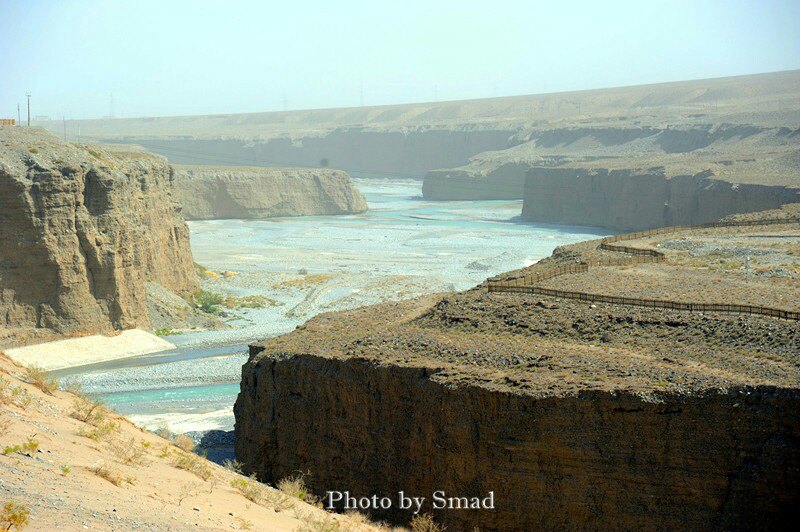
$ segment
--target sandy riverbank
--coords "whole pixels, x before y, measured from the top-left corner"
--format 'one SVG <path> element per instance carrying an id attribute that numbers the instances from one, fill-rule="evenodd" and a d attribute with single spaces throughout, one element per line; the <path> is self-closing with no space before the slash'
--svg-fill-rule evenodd
<path id="1" fill-rule="evenodd" d="M 34 365 L 48 371 L 80 366 L 173 349 L 175 345 L 151 333 L 138 329 L 131 329 L 114 336 L 106 336 L 98 335 L 54 341 L 6 350 L 6 354 L 17 363 L 28 366 Z"/>

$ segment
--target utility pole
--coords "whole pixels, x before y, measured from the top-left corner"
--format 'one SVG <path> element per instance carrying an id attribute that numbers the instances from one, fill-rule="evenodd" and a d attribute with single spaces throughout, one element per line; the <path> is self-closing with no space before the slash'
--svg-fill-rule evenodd
<path id="1" fill-rule="evenodd" d="M 20 105 L 19 102 L 17 106 L 18 108 L 18 116 L 17 125 L 20 126 L 21 126 L 21 118 Z"/>
<path id="2" fill-rule="evenodd" d="M 26 94 L 27 100 L 27 126 L 30 127 L 30 104 L 31 92 L 27 90 Z"/>

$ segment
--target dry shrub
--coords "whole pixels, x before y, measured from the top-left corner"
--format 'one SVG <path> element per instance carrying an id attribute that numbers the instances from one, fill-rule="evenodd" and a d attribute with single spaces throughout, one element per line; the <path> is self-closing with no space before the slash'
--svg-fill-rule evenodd
<path id="1" fill-rule="evenodd" d="M 366 525 L 372 525 L 371 519 L 366 515 L 358 511 L 354 510 L 346 510 L 345 515 L 349 521 L 355 524 Z"/>
<path id="2" fill-rule="evenodd" d="M 4 447 L 1 454 L 5 456 L 11 454 L 16 453 L 21 451 L 21 446 L 19 445 L 10 445 Z"/>
<path id="3" fill-rule="evenodd" d="M 188 453 L 180 453 L 177 454 L 173 463 L 174 467 L 191 472 L 204 480 L 208 480 L 212 477 L 213 472 L 204 459 L 194 454 Z"/>
<path id="4" fill-rule="evenodd" d="M 26 373 L 25 378 L 26 382 L 35 386 L 48 395 L 53 395 L 54 391 L 58 390 L 58 381 L 50 376 L 42 369 L 36 366 L 30 366 L 26 368 Z"/>
<path id="5" fill-rule="evenodd" d="M 312 513 L 303 514 L 299 513 L 296 517 L 301 521 L 301 525 L 297 529 L 298 532 L 337 532 L 343 529 L 337 521 L 326 515 L 316 515 Z"/>
<path id="6" fill-rule="evenodd" d="M 91 472 L 117 486 L 121 486 L 123 479 L 120 473 L 115 469 L 111 468 L 103 462 L 100 463 L 90 468 Z"/>
<path id="7" fill-rule="evenodd" d="M 78 396 L 73 403 L 73 409 L 70 416 L 78 420 L 94 426 L 100 426 L 108 414 L 107 410 L 101 403 L 94 401 L 82 396 Z"/>
<path id="8" fill-rule="evenodd" d="M 433 517 L 429 514 L 422 514 L 414 517 L 411 522 L 411 526 L 412 532 L 444 532 L 445 528 L 434 521 Z"/>
<path id="9" fill-rule="evenodd" d="M 259 482 L 254 474 L 249 477 L 238 476 L 230 480 L 230 485 L 241 493 L 247 499 L 257 504 L 261 504 L 274 509 L 277 513 L 295 507 L 295 501 L 283 493 L 276 490 L 270 489 Z"/>
<path id="10" fill-rule="evenodd" d="M 144 465 L 145 461 L 144 450 L 142 446 L 137 445 L 135 440 L 132 436 L 129 440 L 125 441 L 114 439 L 108 442 L 108 447 L 111 452 L 120 463 L 127 465 Z"/>
<path id="11" fill-rule="evenodd" d="M 239 475 L 243 475 L 242 464 L 236 460 L 232 460 L 226 459 L 223 463 L 223 467 L 227 470 L 231 472 Z"/>
<path id="12" fill-rule="evenodd" d="M 31 454 L 36 452 L 39 448 L 40 445 L 38 441 L 30 437 L 29 437 L 26 442 L 22 445 L 21 450 L 25 453 Z"/>
<path id="13" fill-rule="evenodd" d="M 264 497 L 264 487 L 256 480 L 254 475 L 249 478 L 238 477 L 231 479 L 230 486 L 236 489 L 247 499 L 257 504 L 260 504 Z"/>
<path id="14" fill-rule="evenodd" d="M 13 502 L 9 502 L 4 505 L 0 514 L 0 523 L 4 526 L 3 530 L 7 531 L 14 530 L 21 530 L 28 524 L 29 520 L 30 510 L 24 506 Z"/>
<path id="15" fill-rule="evenodd" d="M 20 453 L 29 455 L 34 453 L 38 450 L 40 445 L 38 441 L 30 437 L 28 437 L 27 441 L 19 446 L 19 444 L 6 446 L 3 448 L 2 455 L 7 455 L 15 453 Z"/>
<path id="16" fill-rule="evenodd" d="M 32 402 L 33 398 L 29 392 L 25 388 L 17 386 L 13 386 L 11 390 L 12 399 L 14 404 L 24 409 L 28 408 Z"/>
<path id="17" fill-rule="evenodd" d="M 165 422 L 158 428 L 153 432 L 162 438 L 171 441 L 175 439 L 176 435 L 169 430 Z"/>
<path id="18" fill-rule="evenodd" d="M 14 386 L 9 383 L 7 379 L 0 377 L 0 405 L 7 405 L 12 404 L 26 409 L 30 404 L 33 398 L 25 388 L 18 386 Z"/>
<path id="19" fill-rule="evenodd" d="M 284 511 L 295 507 L 295 499 L 292 498 L 279 491 L 271 489 L 264 489 L 264 501 L 265 505 L 272 508 L 277 512 Z"/>
<path id="20" fill-rule="evenodd" d="M 195 442 L 188 436 L 183 434 L 178 436 L 174 439 L 173 444 L 180 449 L 186 452 L 192 452 L 195 447 Z"/>
<path id="21" fill-rule="evenodd" d="M 0 377 L 0 406 L 10 404 L 12 401 L 12 397 L 10 393 L 10 387 L 8 381 L 4 377 Z"/>
<path id="22" fill-rule="evenodd" d="M 173 452 L 173 450 L 168 444 L 164 444 L 163 446 L 162 444 L 161 450 L 158 455 L 159 458 L 166 458 L 170 456 Z"/>
<path id="23" fill-rule="evenodd" d="M 86 437 L 95 441 L 101 441 L 108 437 L 112 434 L 120 430 L 119 424 L 113 421 L 109 420 L 97 426 L 89 426 L 92 428 L 83 427 L 78 431 L 78 435 Z"/>
<path id="24" fill-rule="evenodd" d="M 0 435 L 4 435 L 9 431 L 11 424 L 11 420 L 3 416 L 0 420 Z"/>
<path id="25" fill-rule="evenodd" d="M 279 490 L 289 496 L 314 505 L 318 500 L 309 490 L 305 482 L 305 474 L 299 473 L 281 480 L 276 484 Z"/>
<path id="26" fill-rule="evenodd" d="M 240 517 L 235 517 L 238 523 L 241 530 L 251 530 L 254 524 L 250 521 Z"/>

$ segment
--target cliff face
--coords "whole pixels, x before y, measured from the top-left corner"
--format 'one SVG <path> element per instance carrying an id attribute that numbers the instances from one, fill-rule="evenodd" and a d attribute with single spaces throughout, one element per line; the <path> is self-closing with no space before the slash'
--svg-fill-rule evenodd
<path id="1" fill-rule="evenodd" d="M 198 287 L 192 267 L 188 229 L 172 196 L 172 170 L 163 158 L 140 152 L 125 152 L 63 143 L 53 136 L 37 129 L 7 127 L 0 129 L 0 292 L 0 318 L 7 344 L 48 331 L 58 334 L 82 334 L 148 326 L 145 280 L 150 280 L 178 293 L 190 293 Z"/>
<path id="2" fill-rule="evenodd" d="M 352 497 L 388 496 L 395 504 L 375 516 L 406 524 L 413 514 L 397 507 L 397 494 L 427 498 L 424 508 L 450 530 L 631 529 L 740 529 L 776 527 L 800 501 L 800 428 L 795 420 L 800 411 L 797 360 L 798 332 L 795 324 L 762 318 L 744 318 L 574 303 L 562 300 L 535 303 L 528 297 L 473 290 L 440 299 L 409 301 L 317 316 L 290 334 L 251 346 L 236 405 L 236 454 L 245 471 L 271 483 L 304 470 L 313 492 L 323 496 L 328 491 L 348 491 Z M 437 510 L 431 506 L 433 493 L 440 490 L 450 497 L 494 497 L 494 510 Z"/>
<path id="3" fill-rule="evenodd" d="M 486 171 L 475 171 L 465 168 L 434 170 L 427 173 L 424 179 L 422 191 L 425 198 L 435 200 L 469 200 L 520 199 L 524 194 L 524 188 L 526 173 L 530 168 L 530 164 L 522 162 L 501 163 Z"/>
<path id="4" fill-rule="evenodd" d="M 687 225 L 711 222 L 733 214 L 774 209 L 786 204 L 800 201 L 800 188 L 752 184 L 738 184 L 712 178 L 710 172 L 688 175 L 666 176 L 663 168 L 616 170 L 576 168 L 554 168 L 534 167 L 527 174 L 522 215 L 522 219 L 529 221 L 610 227 L 620 230 L 637 230 L 674 225 Z"/>
<path id="5" fill-rule="evenodd" d="M 244 367 L 241 393 L 236 404 L 236 454 L 247 470 L 272 483 L 299 470 L 311 472 L 310 481 L 314 493 L 347 489 L 353 497 L 379 495 L 396 499 L 398 492 L 430 498 L 439 489 L 450 496 L 483 497 L 494 491 L 495 510 L 453 510 L 434 513 L 450 530 L 512 530 L 612 528 L 623 529 L 685 529 L 702 530 L 777 526 L 797 501 L 800 430 L 794 420 L 800 415 L 800 395 L 771 388 L 739 389 L 697 397 L 662 396 L 657 403 L 626 394 L 587 392 L 575 397 L 541 399 L 469 386 L 443 386 L 426 368 L 406 368 L 355 359 L 341 360 L 315 356 L 275 356 L 259 357 Z M 395 507 L 379 516 L 402 521 L 411 515 Z"/>
<path id="6" fill-rule="evenodd" d="M 353 214 L 367 211 L 366 199 L 353 185 L 348 175 L 344 172 L 336 170 L 296 168 L 285 169 L 264 167 L 207 167 L 177 166 L 176 170 L 175 189 L 177 198 L 183 207 L 182 214 L 187 219 L 242 218 L 264 218 L 281 216 Z"/>
<path id="7" fill-rule="evenodd" d="M 641 169 L 661 167 L 670 169 L 671 174 L 692 175 L 708 171 L 714 173 L 719 180 L 734 183 L 800 187 L 797 170 L 800 163 L 797 141 L 800 130 L 787 127 L 760 127 L 749 125 L 712 124 L 693 124 L 680 126 L 664 125 L 660 127 L 567 127 L 552 129 L 534 129 L 514 137 L 521 141 L 507 149 L 483 153 L 472 157 L 469 164 L 456 168 L 434 170 L 426 174 L 423 189 L 425 198 L 451 200 L 474 199 L 523 199 L 527 172 L 533 168 L 588 168 L 601 170 L 623 170 L 641 174 Z M 561 184 L 554 183 L 555 188 L 547 192 L 556 195 Z M 762 207 L 756 202 L 749 210 L 756 211 Z"/>
<path id="8" fill-rule="evenodd" d="M 507 129 L 483 129 L 463 126 L 455 128 L 438 128 L 422 127 L 385 130 L 354 127 L 340 128 L 308 135 L 282 136 L 265 140 L 237 139 L 167 138 L 153 140 L 146 138 L 128 138 L 124 139 L 141 145 L 154 152 L 167 156 L 171 162 L 181 164 L 261 165 L 275 165 L 305 167 L 328 166 L 346 171 L 354 176 L 385 177 L 420 177 L 433 168 L 453 167 L 466 164 L 471 156 L 489 150 L 503 149 L 511 145 L 509 138 L 515 132 Z"/>

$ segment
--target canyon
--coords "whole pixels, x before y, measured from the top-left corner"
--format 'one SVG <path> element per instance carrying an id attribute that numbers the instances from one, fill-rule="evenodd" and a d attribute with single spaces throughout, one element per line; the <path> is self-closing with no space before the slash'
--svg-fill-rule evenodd
<path id="1" fill-rule="evenodd" d="M 700 209 L 688 201 L 705 177 L 732 184 L 763 185 L 732 196 L 733 187 L 710 187 L 723 195 L 717 215 L 735 214 L 798 201 L 800 152 L 797 147 L 800 112 L 800 70 L 765 74 L 583 91 L 448 102 L 208 116 L 68 121 L 66 127 L 96 141 L 135 143 L 168 157 L 172 163 L 206 165 L 334 167 L 359 177 L 424 177 L 423 196 L 433 200 L 523 199 L 528 203 L 521 219 L 536 222 L 597 225 L 617 229 L 641 229 L 661 225 L 664 202 L 676 213 Z M 636 203 L 634 178 L 620 189 L 619 176 L 702 176 L 659 185 L 661 206 L 650 219 L 626 209 L 607 210 L 611 202 L 601 199 L 615 194 L 618 205 Z M 558 191 L 568 189 L 585 168 L 592 171 L 593 197 L 586 197 L 577 212 L 559 206 L 572 200 Z M 583 207 L 608 215 L 585 216 Z M 550 176 L 544 169 L 563 168 Z M 696 220 L 704 217 L 695 215 L 677 219 Z M 559 178 L 567 181 L 564 187 L 555 186 Z M 44 127 L 62 127 L 42 121 Z"/>
<path id="2" fill-rule="evenodd" d="M 455 200 L 489 197 L 494 199 L 523 198 L 522 221 L 602 226 L 620 230 L 638 230 L 669 225 L 704 223 L 737 213 L 758 211 L 800 201 L 800 150 L 797 146 L 800 132 L 796 127 L 771 127 L 725 124 L 668 125 L 657 127 L 592 127 L 539 130 L 530 133 L 526 142 L 505 150 L 485 153 L 473 157 L 469 164 L 458 168 L 435 170 L 427 173 L 423 189 L 426 197 Z"/>
<path id="3" fill-rule="evenodd" d="M 149 326 L 146 283 L 151 282 L 179 295 L 188 296 L 199 288 L 192 264 L 188 227 L 179 215 L 179 206 L 172 193 L 173 171 L 164 158 L 141 151 L 66 143 L 39 128 L 3 127 L 0 148 L 0 313 L 2 317 L 2 346 L 39 339 L 68 335 L 83 335 Z"/>
<path id="4" fill-rule="evenodd" d="M 470 290 L 319 315 L 291 333 L 251 345 L 236 405 L 236 454 L 246 471 L 269 483 L 297 470 L 306 471 L 311 489 L 317 493 L 348 490 L 352 497 L 426 496 L 425 510 L 451 530 L 528 530 L 562 528 L 688 529 L 771 528 L 786 520 L 798 502 L 800 435 L 796 421 L 800 406 L 800 333 L 795 322 L 745 315 L 686 312 L 487 291 L 485 283 Z M 668 263 L 638 270 L 624 265 L 617 270 L 598 269 L 596 285 L 605 290 L 652 292 L 654 275 L 670 279 L 660 287 L 668 299 L 701 297 L 707 284 L 719 302 L 777 301 L 797 309 L 799 264 L 791 253 L 800 213 L 795 209 L 766 212 L 761 218 L 781 217 L 786 224 L 700 231 L 661 237 Z M 737 242 L 761 258 L 771 253 L 795 272 L 790 279 L 766 275 L 743 290 L 738 272 L 715 271 L 714 259 Z M 552 256 L 528 268 L 503 274 L 497 279 L 516 279 L 557 266 L 623 255 L 598 249 L 598 240 L 557 248 Z M 429 503 L 438 489 L 457 497 L 494 497 L 495 510 L 438 510 Z M 372 512 L 376 517 L 406 524 L 413 514 L 396 506 Z M 691 251 L 710 247 L 707 265 L 697 267 L 702 255 L 684 253 L 687 240 Z M 779 238 L 786 238 L 786 257 L 774 247 Z M 757 238 L 765 253 L 752 251 Z"/>
<path id="5" fill-rule="evenodd" d="M 271 484 L 303 470 L 311 492 L 346 491 L 357 497 L 409 495 L 429 498 L 438 490 L 457 497 L 494 497 L 495 510 L 427 511 L 451 530 L 528 530 L 542 528 L 718 528 L 779 526 L 798 502 L 800 339 L 796 323 L 749 315 L 686 312 L 517 294 L 489 293 L 484 282 L 473 289 L 318 315 L 289 334 L 252 344 L 234 408 L 237 457 L 245 472 Z M 0 154 L 0 228 L 3 335 L 0 346 L 49 334 L 77 335 L 149 325 L 147 294 L 161 288 L 180 297 L 197 290 L 185 220 L 361 213 L 367 205 L 347 176 L 424 177 L 422 193 L 426 200 L 524 200 L 517 222 L 593 225 L 624 231 L 714 221 L 727 216 L 799 205 L 800 71 L 742 77 L 476 101 L 237 115 L 82 121 L 62 125 L 101 145 L 64 143 L 35 129 L 9 131 Z M 760 266 L 766 281 L 741 288 L 744 246 L 697 259 L 694 240 L 671 242 L 692 259 L 657 270 L 626 268 L 567 279 L 578 293 L 588 285 L 621 291 L 664 289 L 669 297 L 689 286 L 713 295 L 793 302 L 798 280 L 792 232 L 769 227 L 741 238 L 776 238 L 766 247 L 790 242 L 780 264 Z M 556 264 L 576 264 L 598 252 L 598 242 L 563 247 L 531 268 L 498 276 L 513 280 Z M 407 525 L 412 516 L 397 507 L 374 511 L 372 517 Z"/>
<path id="6" fill-rule="evenodd" d="M 247 219 L 257 219 L 286 216 L 357 214 L 367 210 L 367 203 L 363 196 L 353 185 L 348 175 L 344 171 L 314 168 L 226 167 L 216 167 L 175 165 L 175 195 L 182 208 L 182 216 L 188 220 L 228 218 Z"/>

